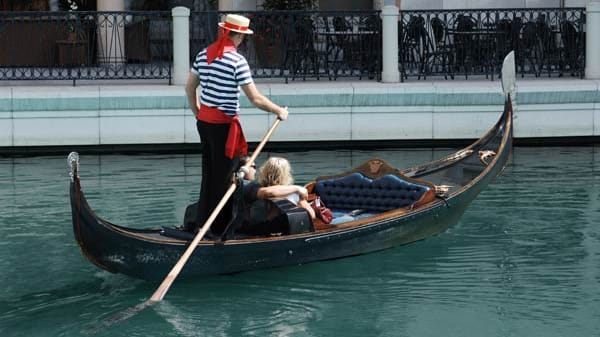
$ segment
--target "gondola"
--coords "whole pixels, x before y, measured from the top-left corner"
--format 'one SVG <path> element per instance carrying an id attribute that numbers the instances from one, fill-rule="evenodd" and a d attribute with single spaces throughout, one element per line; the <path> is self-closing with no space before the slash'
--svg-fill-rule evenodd
<path id="1" fill-rule="evenodd" d="M 372 159 L 353 169 L 338 174 L 319 177 L 307 185 L 312 194 L 318 194 L 335 213 L 344 214 L 360 208 L 347 222 L 333 225 L 316 220 L 310 224 L 295 211 L 283 212 L 292 231 L 267 235 L 234 235 L 225 239 L 201 240 L 181 272 L 180 277 L 222 274 L 299 264 L 364 254 L 418 241 L 440 233 L 457 223 L 469 204 L 508 164 L 512 148 L 513 126 L 514 59 L 511 52 L 504 61 L 502 85 L 505 97 L 504 111 L 495 125 L 484 135 L 469 146 L 443 158 L 418 166 L 401 170 L 392 167 L 382 159 Z M 68 159 L 71 167 L 70 178 L 70 198 L 74 235 L 83 253 L 92 263 L 105 270 L 147 280 L 157 280 L 163 278 L 178 260 L 191 240 L 165 234 L 165 228 L 135 229 L 112 224 L 98 216 L 89 205 L 81 187 L 78 155 L 72 152 Z"/>

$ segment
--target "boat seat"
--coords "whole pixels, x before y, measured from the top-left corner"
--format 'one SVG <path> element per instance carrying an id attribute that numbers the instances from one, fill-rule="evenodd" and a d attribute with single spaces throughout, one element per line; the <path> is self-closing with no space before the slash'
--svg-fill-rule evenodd
<path id="1" fill-rule="evenodd" d="M 359 172 L 355 172 L 344 176 L 317 180 L 314 187 L 314 191 L 331 210 L 355 210 L 360 209 L 370 213 L 377 213 L 405 207 L 413 208 L 417 203 L 421 204 L 435 199 L 435 189 L 433 185 L 418 182 L 412 179 L 389 173 L 376 178 L 370 178 Z"/>

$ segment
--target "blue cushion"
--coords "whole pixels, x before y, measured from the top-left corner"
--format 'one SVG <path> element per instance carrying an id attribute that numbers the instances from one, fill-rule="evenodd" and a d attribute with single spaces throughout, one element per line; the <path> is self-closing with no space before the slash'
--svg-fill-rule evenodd
<path id="1" fill-rule="evenodd" d="M 363 209 L 367 211 L 386 211 L 411 205 L 419 199 L 431 187 L 407 181 L 398 176 L 391 174 L 385 175 L 376 179 L 369 178 L 360 173 L 354 173 L 340 178 L 324 179 L 316 182 L 315 191 L 329 208 L 345 210 Z"/>

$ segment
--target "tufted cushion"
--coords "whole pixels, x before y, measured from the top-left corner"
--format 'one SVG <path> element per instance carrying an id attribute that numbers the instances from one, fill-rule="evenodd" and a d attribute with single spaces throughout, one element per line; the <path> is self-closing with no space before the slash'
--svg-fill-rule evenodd
<path id="1" fill-rule="evenodd" d="M 329 208 L 345 210 L 362 209 L 369 211 L 386 211 L 398 208 L 409 206 L 416 202 L 424 193 L 431 189 L 429 186 L 416 184 L 405 180 L 395 175 L 388 174 L 376 179 L 369 178 L 360 173 L 354 173 L 340 178 L 325 179 L 317 181 L 315 187 L 315 191 Z"/>

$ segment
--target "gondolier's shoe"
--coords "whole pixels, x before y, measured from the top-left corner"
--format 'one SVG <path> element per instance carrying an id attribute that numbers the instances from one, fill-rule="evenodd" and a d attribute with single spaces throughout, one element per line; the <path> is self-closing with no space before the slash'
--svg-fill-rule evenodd
<path id="1" fill-rule="evenodd" d="M 182 226 L 175 226 L 171 227 L 161 227 L 160 235 L 164 236 L 184 240 L 188 240 L 190 241 L 194 239 L 197 233 L 192 232 L 187 230 Z M 215 235 L 209 231 L 203 236 L 202 240 L 209 241 L 213 241 L 219 239 L 219 236 Z"/>

